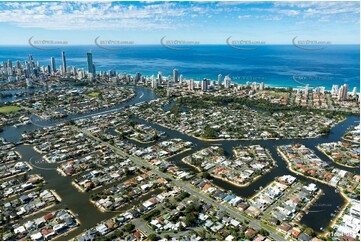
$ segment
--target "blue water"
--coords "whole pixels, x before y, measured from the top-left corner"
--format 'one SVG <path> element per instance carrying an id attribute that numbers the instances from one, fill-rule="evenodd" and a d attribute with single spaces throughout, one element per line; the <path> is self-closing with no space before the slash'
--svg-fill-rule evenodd
<path id="1" fill-rule="evenodd" d="M 120 50 L 106 50 L 95 46 L 66 46 L 56 50 L 41 50 L 28 46 L 0 46 L 0 61 L 7 61 L 10 57 L 15 65 L 16 60 L 27 60 L 29 53 L 33 55 L 35 61 L 39 61 L 41 65 L 49 65 L 51 56 L 55 56 L 57 68 L 61 63 L 61 51 L 65 50 L 68 65 L 86 69 L 86 52 L 90 50 L 93 52 L 93 60 L 97 71 L 107 71 L 112 69 L 122 73 L 134 74 L 138 72 L 148 76 L 162 72 L 164 76 L 172 75 L 172 71 L 175 67 L 186 78 L 193 78 L 198 81 L 205 77 L 216 81 L 218 74 L 225 75 L 229 74 L 233 81 L 240 83 L 264 81 L 266 85 L 288 87 L 299 87 L 306 83 L 312 86 L 324 86 L 330 90 L 333 84 L 341 85 L 347 83 L 350 89 L 356 87 L 360 91 L 360 49 L 358 45 L 331 45 L 321 50 L 310 51 L 297 48 L 292 45 L 269 45 L 259 46 L 254 50 L 243 51 L 232 48 L 226 45 L 207 45 L 193 46 L 187 50 L 179 51 L 168 49 L 160 45 L 134 46 Z M 292 76 L 297 77 L 298 83 L 293 80 Z"/>

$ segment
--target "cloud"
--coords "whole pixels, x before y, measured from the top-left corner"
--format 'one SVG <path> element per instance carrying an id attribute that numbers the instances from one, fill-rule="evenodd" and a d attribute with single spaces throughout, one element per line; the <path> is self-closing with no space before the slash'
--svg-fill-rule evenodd
<path id="1" fill-rule="evenodd" d="M 178 29 L 186 25 L 202 27 L 202 23 L 207 19 L 211 21 L 226 17 L 240 20 L 253 19 L 281 21 L 286 18 L 291 19 L 298 23 L 308 20 L 308 21 L 348 23 L 359 23 L 359 10 L 360 4 L 355 2 L 235 2 L 140 2 L 100 2 L 92 1 L 89 2 L 1 2 L 0 7 L 0 22 L 23 28 L 39 28 L 49 30 L 112 30 L 116 29 L 125 30 L 131 29 L 142 30 L 149 30 Z"/>
<path id="2" fill-rule="evenodd" d="M 322 2 L 276 2 L 275 1 L 273 5 L 277 8 L 281 8 L 296 9 L 301 13 L 305 14 L 305 16 L 331 15 L 343 13 L 352 14 L 358 15 L 360 11 L 360 2 L 329 2 L 324 1 Z"/>
<path id="3" fill-rule="evenodd" d="M 248 19 L 252 17 L 252 15 L 241 15 L 237 17 L 239 18 L 237 19 Z"/>
<path id="4" fill-rule="evenodd" d="M 66 29 L 73 30 L 90 28 L 93 29 L 112 29 L 117 28 L 130 29 L 134 28 L 141 29 L 146 29 L 153 28 L 157 29 L 172 28 L 173 24 L 177 25 L 176 21 L 168 21 L 178 17 L 185 16 L 189 9 L 181 8 L 176 7 L 174 3 L 151 4 L 143 5 L 116 3 L 118 4 L 108 3 L 91 3 L 69 2 L 48 2 L 36 3 L 32 2 L 30 3 L 6 3 L 0 10 L 0 22 L 11 23 L 17 26 L 26 28 L 33 27 L 48 29 Z M 203 9 L 194 9 L 193 13 L 198 13 Z"/>

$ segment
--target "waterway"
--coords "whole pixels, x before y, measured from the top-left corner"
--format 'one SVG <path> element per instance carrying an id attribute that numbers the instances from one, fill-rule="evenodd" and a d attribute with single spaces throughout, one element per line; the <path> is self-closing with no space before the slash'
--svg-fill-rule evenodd
<path id="1" fill-rule="evenodd" d="M 290 144 L 301 143 L 314 150 L 317 155 L 332 166 L 349 171 L 356 174 L 360 173 L 359 168 L 348 168 L 335 164 L 327 157 L 317 150 L 316 146 L 320 143 L 339 141 L 347 129 L 359 121 L 359 117 L 353 116 L 348 116 L 346 120 L 333 128 L 328 136 L 324 136 L 316 138 L 302 139 L 259 140 L 241 141 L 202 141 L 188 136 L 177 131 L 168 129 L 161 126 L 138 119 L 136 121 L 149 125 L 159 130 L 166 132 L 169 138 L 173 138 L 177 137 L 192 142 L 197 146 L 191 151 L 175 156 L 168 160 L 185 169 L 197 172 L 193 167 L 182 162 L 181 159 L 199 150 L 211 145 L 221 145 L 225 151 L 225 155 L 229 157 L 233 157 L 233 148 L 240 145 L 253 145 L 258 144 L 268 149 L 276 162 L 276 167 L 248 186 L 246 187 L 238 187 L 217 178 L 213 178 L 213 183 L 218 186 L 231 191 L 237 195 L 246 198 L 251 197 L 260 187 L 264 187 L 277 177 L 284 175 L 291 175 L 302 181 L 308 181 L 316 184 L 324 193 L 310 209 L 310 212 L 302 217 L 301 222 L 319 232 L 321 227 L 326 228 L 332 218 L 330 213 L 335 213 L 335 210 L 342 206 L 345 202 L 341 195 L 335 191 L 335 188 L 326 185 L 306 178 L 293 173 L 287 168 L 287 164 L 280 156 L 276 150 L 277 146 Z"/>
<path id="2" fill-rule="evenodd" d="M 324 136 L 312 139 L 270 140 L 244 141 L 212 141 L 214 142 L 201 141 L 177 131 L 168 129 L 141 119 L 133 118 L 135 120 L 167 133 L 166 139 L 175 138 L 180 138 L 192 142 L 195 146 L 192 150 L 170 158 L 169 160 L 178 166 L 184 169 L 195 171 L 192 167 L 180 161 L 182 158 L 211 145 L 221 145 L 228 157 L 233 157 L 232 148 L 239 145 L 251 145 L 258 144 L 268 149 L 271 153 L 276 162 L 277 166 L 249 186 L 242 188 L 234 186 L 224 181 L 214 178 L 213 183 L 227 190 L 231 190 L 234 193 L 245 198 L 252 196 L 260 187 L 264 187 L 276 177 L 283 175 L 292 175 L 303 181 L 311 181 L 324 191 L 324 195 L 310 208 L 310 212 L 303 217 L 300 222 L 312 228 L 316 231 L 320 231 L 321 227 L 326 228 L 332 218 L 330 214 L 343 205 L 345 201 L 335 189 L 324 184 L 309 180 L 305 177 L 299 176 L 289 171 L 285 162 L 278 154 L 276 150 L 276 146 L 295 143 L 301 143 L 312 149 L 322 159 L 328 162 L 333 166 L 355 173 L 359 174 L 359 168 L 346 168 L 335 164 L 315 148 L 318 143 L 331 142 L 340 140 L 347 129 L 359 121 L 359 117 L 353 116 L 348 116 L 346 120 L 333 128 L 328 136 Z M 62 176 L 55 170 L 56 164 L 43 164 L 35 166 L 30 173 L 37 173 L 44 177 L 47 182 L 46 188 L 55 190 L 62 197 L 62 202 L 59 206 L 63 208 L 68 208 L 78 215 L 81 223 L 80 227 L 67 235 L 63 236 L 58 239 L 65 240 L 70 239 L 82 232 L 83 230 L 94 226 L 101 221 L 116 215 L 113 213 L 102 213 L 91 204 L 89 200 L 89 194 L 79 192 L 75 187 L 71 185 L 72 177 L 66 177 Z M 126 106 L 151 100 L 157 98 L 156 94 L 150 89 L 141 87 L 135 87 L 137 95 L 132 99 L 116 107 L 110 109 L 88 114 L 73 115 L 61 120 L 45 121 L 37 120 L 36 125 L 33 124 L 16 128 L 11 126 L 5 127 L 3 132 L 0 135 L 9 141 L 18 142 L 23 132 L 37 129 L 43 126 L 49 126 L 70 119 L 77 119 L 121 110 Z M 41 155 L 34 151 L 31 146 L 20 145 L 15 149 L 23 155 L 23 159 L 31 162 L 42 159 Z M 154 143 L 143 144 L 142 148 L 153 144 Z"/>
<path id="3" fill-rule="evenodd" d="M 69 176 L 65 177 L 56 171 L 57 164 L 49 164 L 42 162 L 37 162 L 43 160 L 41 154 L 37 153 L 31 146 L 24 145 L 20 145 L 15 148 L 22 156 L 22 160 L 29 161 L 33 168 L 29 173 L 42 175 L 46 182 L 45 189 L 50 189 L 55 190 L 62 200 L 60 204 L 55 207 L 37 214 L 35 217 L 40 216 L 60 208 L 68 208 L 75 214 L 77 214 L 81 223 L 79 227 L 65 235 L 58 238 L 58 240 L 69 240 L 83 231 L 96 225 L 103 220 L 108 219 L 116 215 L 114 212 L 101 212 L 89 201 L 89 193 L 80 193 L 71 183 L 73 178 Z M 52 121 L 40 121 L 35 124 L 23 126 L 16 128 L 12 126 L 4 127 L 4 131 L 0 135 L 0 136 L 5 138 L 7 141 L 16 142 L 20 141 L 21 135 L 24 132 L 38 129 L 43 126 L 49 126 L 60 122 L 60 120 L 54 120 Z M 136 88 L 137 95 L 132 99 L 122 104 L 108 110 L 104 110 L 91 114 L 93 116 L 102 113 L 106 113 L 120 110 L 128 105 L 130 105 L 145 101 L 148 101 L 157 97 L 155 93 L 152 90 L 143 88 Z M 68 119 L 75 119 L 88 116 L 89 114 L 84 114 L 80 115 L 73 115 L 61 120 L 63 122 Z"/>

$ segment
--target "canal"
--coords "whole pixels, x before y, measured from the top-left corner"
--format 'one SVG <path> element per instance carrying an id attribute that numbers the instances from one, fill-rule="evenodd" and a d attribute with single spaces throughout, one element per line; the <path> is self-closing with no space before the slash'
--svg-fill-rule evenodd
<path id="1" fill-rule="evenodd" d="M 258 144 L 268 149 L 271 153 L 276 162 L 276 166 L 270 171 L 247 187 L 238 187 L 219 179 L 213 178 L 213 183 L 227 190 L 231 190 L 235 194 L 246 198 L 252 196 L 260 187 L 264 187 L 276 177 L 284 175 L 292 175 L 303 181 L 309 181 L 314 183 L 325 192 L 310 209 L 310 212 L 299 221 L 319 232 L 321 227 L 326 228 L 332 218 L 331 214 L 344 204 L 344 200 L 339 193 L 335 192 L 335 189 L 326 185 L 308 179 L 290 172 L 285 162 L 278 154 L 276 150 L 277 146 L 286 144 L 299 143 L 303 144 L 310 148 L 322 159 L 334 166 L 354 173 L 359 175 L 359 168 L 347 168 L 335 164 L 315 148 L 320 143 L 339 141 L 347 129 L 359 121 L 359 117 L 353 116 L 348 116 L 346 120 L 333 128 L 328 136 L 324 136 L 312 139 L 273 140 L 241 141 L 202 141 L 179 132 L 137 118 L 133 118 L 134 120 L 148 125 L 161 131 L 165 131 L 168 136 L 164 139 L 179 138 L 192 142 L 195 146 L 192 150 L 170 158 L 169 161 L 184 169 L 197 172 L 194 168 L 182 162 L 181 159 L 199 150 L 212 145 L 221 145 L 225 152 L 226 156 L 231 157 L 233 156 L 232 148 L 239 145 L 253 145 Z M 46 188 L 55 190 L 59 194 L 62 199 L 61 207 L 70 209 L 75 213 L 79 215 L 78 219 L 81 223 L 80 227 L 67 235 L 60 238 L 62 240 L 67 240 L 72 238 L 82 232 L 83 230 L 94 226 L 102 220 L 113 217 L 115 213 L 102 213 L 90 203 L 89 194 L 79 192 L 75 187 L 71 185 L 72 177 L 65 177 L 60 175 L 55 169 L 58 164 L 47 164 L 41 163 L 41 165 L 35 165 L 30 173 L 37 173 L 44 177 L 46 181 Z M 137 95 L 132 99 L 122 104 L 108 110 L 87 114 L 73 115 L 61 120 L 61 122 L 71 119 L 76 119 L 123 110 L 122 109 L 127 106 L 157 98 L 156 94 L 148 88 L 136 87 Z M 19 141 L 22 133 L 37 129 L 43 126 L 49 126 L 60 122 L 59 120 L 47 121 L 38 120 L 34 116 L 35 124 L 23 126 L 16 128 L 12 126 L 4 127 L 4 131 L 0 135 L 8 141 L 15 142 Z M 41 155 L 34 151 L 31 146 L 19 145 L 16 149 L 22 156 L 24 160 L 32 162 L 42 160 Z M 142 147 L 150 146 L 154 143 L 142 144 Z M 110 133 L 115 133 L 111 129 Z"/>

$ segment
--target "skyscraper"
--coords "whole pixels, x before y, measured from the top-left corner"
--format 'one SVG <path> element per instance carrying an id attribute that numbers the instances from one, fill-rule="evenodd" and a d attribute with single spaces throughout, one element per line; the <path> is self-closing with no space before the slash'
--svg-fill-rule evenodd
<path id="1" fill-rule="evenodd" d="M 343 100 L 347 100 L 348 98 L 348 86 L 349 85 L 345 84 L 342 86 L 344 87 L 343 92 L 342 96 L 343 94 Z"/>
<path id="2" fill-rule="evenodd" d="M 305 95 L 308 95 L 309 91 L 309 84 L 306 84 L 305 89 Z"/>
<path id="3" fill-rule="evenodd" d="M 67 68 L 66 64 L 66 60 L 65 53 L 66 52 L 62 51 L 62 74 L 65 74 L 66 72 L 66 66 Z"/>
<path id="4" fill-rule="evenodd" d="M 218 77 L 218 86 L 221 86 L 222 84 L 222 74 L 219 74 Z"/>
<path id="5" fill-rule="evenodd" d="M 207 89 L 207 84 L 208 82 L 206 78 L 204 78 L 201 83 L 201 89 L 202 91 L 206 91 Z"/>
<path id="6" fill-rule="evenodd" d="M 179 70 L 175 69 L 173 71 L 173 82 L 178 82 L 178 71 Z"/>
<path id="7" fill-rule="evenodd" d="M 92 52 L 88 51 L 90 52 L 87 52 L 87 59 L 88 73 L 90 73 L 94 75 L 95 73 L 95 68 L 94 68 L 95 66 L 93 65 Z"/>
<path id="8" fill-rule="evenodd" d="M 338 93 L 338 85 L 332 85 L 332 89 L 331 94 L 333 95 L 337 95 Z"/>
<path id="9" fill-rule="evenodd" d="M 344 101 L 348 99 L 348 86 L 349 85 L 345 84 L 341 86 L 338 92 L 338 97 L 336 98 L 340 101 Z"/>
<path id="10" fill-rule="evenodd" d="M 225 75 L 224 82 L 224 87 L 226 88 L 230 88 L 231 84 L 231 78 L 227 75 L 226 77 Z"/>
<path id="11" fill-rule="evenodd" d="M 192 79 L 190 79 L 188 85 L 188 89 L 190 90 L 194 90 L 194 80 Z"/>
<path id="12" fill-rule="evenodd" d="M 158 83 L 159 84 L 161 84 L 162 80 L 162 72 L 158 72 L 158 77 L 157 75 Z"/>
<path id="13" fill-rule="evenodd" d="M 15 65 L 16 67 L 16 68 L 20 69 L 21 68 L 21 64 L 19 60 L 17 60 Z"/>
<path id="14" fill-rule="evenodd" d="M 158 83 L 155 77 L 154 76 L 153 74 L 151 77 L 151 85 L 153 89 L 157 89 L 158 85 Z"/>
<path id="15" fill-rule="evenodd" d="M 94 76 L 96 72 L 96 68 L 93 62 L 92 67 L 93 74 Z"/>
<path id="16" fill-rule="evenodd" d="M 252 84 L 252 90 L 257 91 L 257 84 L 258 83 L 254 82 Z"/>
<path id="17" fill-rule="evenodd" d="M 51 70 L 51 74 L 54 74 L 56 71 L 55 58 L 53 57 L 51 57 L 51 66 L 50 64 Z"/>
<path id="18" fill-rule="evenodd" d="M 137 72 L 134 79 L 134 85 L 136 85 L 141 79 L 141 73 Z"/>
<path id="19" fill-rule="evenodd" d="M 261 82 L 260 85 L 259 89 L 260 91 L 264 90 L 264 82 Z"/>
<path id="20" fill-rule="evenodd" d="M 9 68 L 12 68 L 12 60 L 10 59 L 8 59 L 8 64 L 7 64 Z"/>
<path id="21" fill-rule="evenodd" d="M 354 87 L 352 93 L 352 95 L 354 98 L 357 97 L 357 87 Z"/>
<path id="22" fill-rule="evenodd" d="M 75 75 L 77 74 L 77 70 L 76 66 L 73 66 L 72 69 L 72 74 Z"/>

